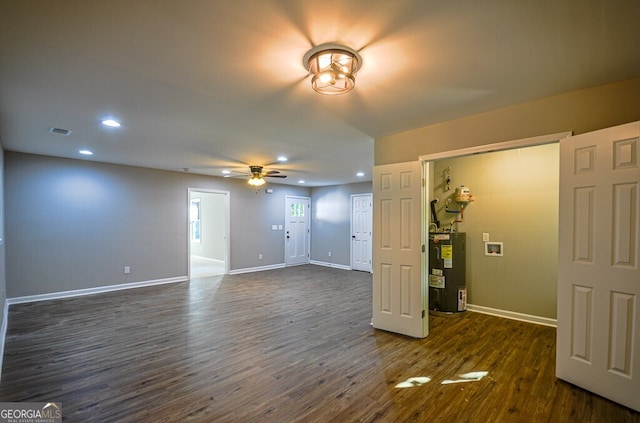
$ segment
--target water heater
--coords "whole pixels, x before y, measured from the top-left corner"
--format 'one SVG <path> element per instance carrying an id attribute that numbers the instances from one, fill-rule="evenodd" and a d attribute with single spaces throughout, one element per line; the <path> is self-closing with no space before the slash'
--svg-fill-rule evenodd
<path id="1" fill-rule="evenodd" d="M 466 311 L 467 300 L 466 283 L 466 234 L 462 232 L 452 232 L 448 233 L 432 232 L 429 235 L 429 310 L 436 313 L 458 313 Z"/>

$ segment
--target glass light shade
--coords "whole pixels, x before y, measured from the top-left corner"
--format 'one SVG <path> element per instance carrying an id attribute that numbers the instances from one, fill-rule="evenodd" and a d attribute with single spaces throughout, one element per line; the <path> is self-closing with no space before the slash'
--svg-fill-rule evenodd
<path id="1" fill-rule="evenodd" d="M 341 49 L 329 49 L 319 51 L 309 57 L 308 66 L 309 71 L 312 76 L 311 86 L 317 93 L 332 95 L 342 94 L 351 91 L 355 85 L 355 77 L 359 66 L 358 59 L 355 54 L 349 51 Z"/>
<path id="2" fill-rule="evenodd" d="M 263 185 L 267 182 L 261 177 L 252 176 L 248 181 L 249 184 L 253 186 L 258 187 Z"/>

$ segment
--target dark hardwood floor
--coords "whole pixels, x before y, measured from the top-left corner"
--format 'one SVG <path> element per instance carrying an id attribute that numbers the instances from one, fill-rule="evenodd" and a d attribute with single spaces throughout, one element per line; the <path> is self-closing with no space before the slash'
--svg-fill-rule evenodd
<path id="1" fill-rule="evenodd" d="M 181 283 L 11 306 L 0 387 L 0 401 L 62 401 L 64 422 L 398 422 L 410 421 L 467 422 L 640 422 L 640 414 L 559 380 L 554 377 L 555 329 L 469 312 L 457 318 L 430 317 L 431 335 L 420 341 L 371 328 L 371 274 L 309 265 L 249 274 L 213 277 Z M 469 382 L 471 372 L 488 372 L 483 378 Z"/>

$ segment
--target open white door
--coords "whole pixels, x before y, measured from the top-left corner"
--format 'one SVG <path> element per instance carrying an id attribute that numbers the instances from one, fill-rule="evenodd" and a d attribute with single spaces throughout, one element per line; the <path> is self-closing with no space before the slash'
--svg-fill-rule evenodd
<path id="1" fill-rule="evenodd" d="M 422 280 L 422 224 L 422 172 L 421 161 L 375 166 L 373 176 L 373 327 L 418 338 L 424 338 L 428 332 L 427 319 L 424 306 L 425 289 Z"/>
<path id="2" fill-rule="evenodd" d="M 560 142 L 560 187 L 557 342 L 556 374 L 560 378 L 631 408 L 640 411 L 640 245 L 640 163 L 638 154 L 640 147 L 640 122 L 624 125 L 568 138 Z"/>
<path id="3" fill-rule="evenodd" d="M 353 270 L 365 271 L 370 272 L 372 264 L 372 194 L 353 194 L 351 198 L 352 215 L 351 220 L 352 237 L 351 252 L 351 266 Z"/>

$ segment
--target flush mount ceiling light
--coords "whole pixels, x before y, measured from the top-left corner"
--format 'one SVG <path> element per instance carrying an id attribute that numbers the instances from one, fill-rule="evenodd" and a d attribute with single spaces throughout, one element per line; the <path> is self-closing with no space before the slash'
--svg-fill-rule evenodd
<path id="1" fill-rule="evenodd" d="M 361 58 L 357 52 L 347 47 L 334 44 L 325 44 L 316 47 L 308 52 L 303 59 L 304 64 L 312 77 L 311 81 L 312 87 L 318 93 L 330 95 L 336 95 L 345 93 L 350 91 L 354 88 L 356 74 L 362 62 Z"/>

